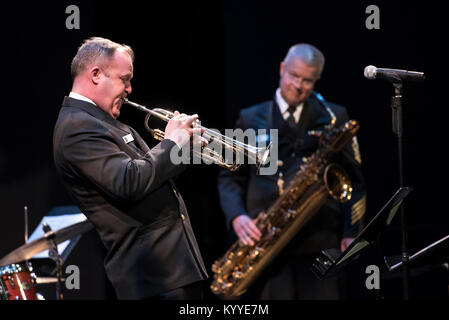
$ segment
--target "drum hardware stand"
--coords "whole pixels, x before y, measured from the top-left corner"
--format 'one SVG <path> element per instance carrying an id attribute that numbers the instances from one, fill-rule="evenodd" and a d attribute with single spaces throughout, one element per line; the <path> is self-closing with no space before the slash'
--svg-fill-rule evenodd
<path id="1" fill-rule="evenodd" d="M 25 244 L 29 243 L 28 242 L 28 220 L 29 216 L 28 211 L 28 207 L 26 206 L 24 206 L 24 236 Z M 25 263 L 27 265 L 29 265 L 28 259 Z"/>
<path id="2" fill-rule="evenodd" d="M 28 228 L 29 224 L 28 222 L 29 218 L 28 207 L 26 206 L 24 206 L 24 236 L 25 244 L 29 243 L 28 242 L 28 238 L 29 230 Z M 31 262 L 30 264 L 28 260 L 27 261 L 26 259 L 25 264 L 32 272 Z M 32 276 L 35 276 L 33 273 Z M 35 277 L 34 280 L 36 280 Z"/>
<path id="3" fill-rule="evenodd" d="M 63 300 L 63 294 L 61 289 L 62 277 L 62 259 L 60 255 L 59 254 L 57 246 L 55 239 L 55 234 L 52 230 L 50 226 L 48 224 L 44 224 L 43 226 L 43 230 L 45 234 L 45 238 L 48 240 L 50 244 L 49 255 L 50 258 L 55 261 L 57 270 L 56 269 L 57 274 L 56 291 L 56 300 Z"/>
<path id="4" fill-rule="evenodd" d="M 28 210 L 27 206 L 24 206 L 24 215 L 25 231 L 24 237 L 25 241 L 25 244 L 28 243 Z"/>

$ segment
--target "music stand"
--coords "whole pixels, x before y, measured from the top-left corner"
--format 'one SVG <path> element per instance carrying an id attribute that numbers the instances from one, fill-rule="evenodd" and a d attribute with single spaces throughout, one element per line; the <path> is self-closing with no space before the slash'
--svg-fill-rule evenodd
<path id="1" fill-rule="evenodd" d="M 419 267 L 431 264 L 441 264 L 449 260 L 449 234 L 442 238 L 432 243 L 426 247 L 418 251 L 414 254 L 410 256 L 408 264 L 412 267 Z M 395 272 L 401 270 L 403 266 L 403 262 L 402 262 L 400 257 L 384 257 L 385 262 L 390 272 Z"/>
<path id="2" fill-rule="evenodd" d="M 58 244 L 57 244 L 53 236 L 47 239 L 52 244 L 49 250 L 45 250 L 37 254 L 32 257 L 32 264 L 43 274 L 53 275 L 56 273 L 57 277 L 56 286 L 56 300 L 63 300 L 62 288 L 61 284 L 63 280 L 62 277 L 62 266 L 80 239 L 82 234 L 78 234 L 72 238 Z M 87 220 L 87 217 L 75 206 L 63 206 L 54 208 L 44 217 L 28 239 L 31 242 L 42 237 L 50 231 L 56 231 Z"/>
<path id="3" fill-rule="evenodd" d="M 86 221 L 87 217 L 75 206 L 63 206 L 59 207 L 56 207 L 52 209 L 44 216 L 39 224 L 30 236 L 28 240 L 30 242 L 44 236 L 43 225 L 47 224 L 51 227 L 53 231 L 56 231 L 74 224 L 81 222 Z M 63 263 L 64 263 L 73 249 L 81 238 L 81 234 L 80 234 L 71 239 L 58 244 L 57 247 L 58 251 Z M 47 259 L 51 258 L 49 255 L 49 250 L 45 250 L 32 257 L 32 259 Z"/>
<path id="4" fill-rule="evenodd" d="M 321 250 L 321 255 L 315 258 L 315 262 L 311 265 L 311 271 L 320 279 L 324 279 L 337 274 L 346 266 L 353 261 L 355 257 L 359 255 L 377 240 L 379 236 L 390 224 L 396 213 L 400 207 L 405 197 L 412 191 L 412 187 L 401 187 L 396 192 L 370 222 L 360 233 L 352 243 L 348 247 L 342 254 L 338 249 Z"/>

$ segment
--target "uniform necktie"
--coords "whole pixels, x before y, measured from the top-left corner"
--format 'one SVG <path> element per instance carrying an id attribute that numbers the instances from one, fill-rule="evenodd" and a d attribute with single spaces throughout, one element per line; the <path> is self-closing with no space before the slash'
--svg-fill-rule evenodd
<path id="1" fill-rule="evenodd" d="M 294 115 L 293 115 L 296 110 L 296 106 L 289 106 L 287 110 L 287 111 L 289 114 L 287 121 L 290 126 L 290 127 L 294 127 L 296 125 L 296 121 L 295 120 Z"/>

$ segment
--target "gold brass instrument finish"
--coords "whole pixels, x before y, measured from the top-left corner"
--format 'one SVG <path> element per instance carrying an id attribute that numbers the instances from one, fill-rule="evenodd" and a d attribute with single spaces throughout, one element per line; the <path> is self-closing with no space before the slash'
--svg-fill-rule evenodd
<path id="1" fill-rule="evenodd" d="M 239 141 L 218 133 L 218 132 L 207 128 L 200 125 L 198 119 L 193 125 L 194 128 L 200 128 L 203 132 L 201 136 L 209 143 L 213 141 L 217 142 L 226 150 L 231 150 L 235 156 L 233 158 L 233 162 L 227 163 L 221 154 L 206 146 L 202 147 L 200 152 L 194 149 L 192 151 L 194 155 L 213 162 L 222 167 L 232 171 L 236 170 L 241 164 L 237 162 L 238 154 L 241 154 L 247 158 L 252 160 L 258 167 L 265 165 L 268 161 L 268 158 L 271 146 L 258 148 L 250 145 L 245 144 Z M 154 116 L 162 120 L 167 122 L 174 117 L 174 113 L 170 111 L 160 108 L 149 109 L 142 105 L 132 102 L 125 98 L 123 102 L 146 113 L 147 113 L 144 124 L 147 131 L 157 140 L 163 140 L 165 135 L 164 131 L 157 129 L 153 129 L 149 127 L 148 122 L 151 116 Z"/>
<path id="2" fill-rule="evenodd" d="M 326 202 L 329 194 L 335 199 L 341 202 L 347 201 L 351 198 L 352 188 L 350 180 L 343 168 L 336 164 L 330 163 L 332 156 L 342 150 L 345 145 L 349 143 L 360 127 L 356 121 L 349 121 L 339 128 L 333 128 L 335 121 L 333 116 L 333 120 L 320 135 L 319 147 L 301 166 L 295 176 L 273 205 L 265 212 L 261 212 L 255 220 L 256 225 L 262 233 L 261 238 L 252 245 L 245 245 L 237 240 L 226 253 L 211 266 L 214 274 L 214 279 L 210 287 L 213 293 L 225 298 L 233 298 L 242 295 L 256 278 L 271 261 L 306 223 Z"/>

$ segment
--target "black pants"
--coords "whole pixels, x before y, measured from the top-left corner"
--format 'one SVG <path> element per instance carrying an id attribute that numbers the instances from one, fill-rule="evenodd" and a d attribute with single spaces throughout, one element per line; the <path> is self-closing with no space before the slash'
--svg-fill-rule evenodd
<path id="1" fill-rule="evenodd" d="M 203 282 L 196 282 L 167 292 L 165 292 L 149 298 L 148 300 L 203 300 Z"/>
<path id="2" fill-rule="evenodd" d="M 313 259 L 282 259 L 282 261 L 276 261 L 266 269 L 261 276 L 249 287 L 247 292 L 240 298 L 243 300 L 333 300 L 338 300 L 342 298 L 341 296 L 339 279 L 335 277 L 322 280 L 317 279 L 310 269 Z"/>

